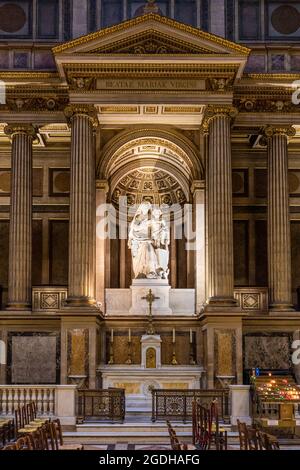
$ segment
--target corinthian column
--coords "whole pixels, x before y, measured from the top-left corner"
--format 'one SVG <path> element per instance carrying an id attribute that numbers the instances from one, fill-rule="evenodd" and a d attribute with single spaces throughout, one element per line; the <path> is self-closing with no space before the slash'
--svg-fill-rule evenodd
<path id="1" fill-rule="evenodd" d="M 11 136 L 12 140 L 12 157 L 11 161 L 12 169 L 10 208 L 9 256 L 8 302 L 7 308 L 13 310 L 26 310 L 31 308 L 31 292 L 32 288 L 31 283 L 32 257 L 32 143 L 36 132 L 32 125 L 15 124 L 5 127 L 5 133 Z"/>
<path id="2" fill-rule="evenodd" d="M 295 135 L 295 129 L 291 127 L 269 127 L 265 129 L 265 134 L 268 139 L 268 263 L 269 285 L 269 294 L 270 308 L 277 310 L 293 310 L 292 299 L 291 274 L 291 248 L 290 227 L 289 204 L 288 171 L 288 137 Z"/>
<path id="3" fill-rule="evenodd" d="M 231 120 L 236 114 L 235 108 L 225 106 L 223 107 L 214 107 L 212 106 L 207 109 L 205 122 L 209 132 L 209 143 L 207 169 L 207 188 L 208 210 L 207 214 L 208 230 L 208 290 L 209 304 L 214 305 L 233 306 L 236 302 L 233 296 L 234 283 L 233 238 L 232 193 L 231 137 Z"/>
<path id="4" fill-rule="evenodd" d="M 94 126 L 97 122 L 96 110 L 91 106 L 79 105 L 66 107 L 65 113 L 71 124 L 71 176 L 70 199 L 69 244 L 69 286 L 67 303 L 71 306 L 86 307 L 95 304 L 95 161 L 93 131 Z"/>

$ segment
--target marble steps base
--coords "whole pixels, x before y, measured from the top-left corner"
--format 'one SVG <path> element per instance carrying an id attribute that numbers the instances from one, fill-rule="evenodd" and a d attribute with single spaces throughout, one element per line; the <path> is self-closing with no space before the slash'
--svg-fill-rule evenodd
<path id="1" fill-rule="evenodd" d="M 148 423 L 150 422 L 126 422 L 122 424 L 98 423 L 87 423 L 76 426 L 76 432 L 64 432 L 64 440 L 68 443 L 96 444 L 113 444 L 117 442 L 138 443 L 169 444 L 169 434 L 165 422 Z M 192 431 L 192 427 L 191 423 L 185 424 L 181 423 L 177 423 L 173 421 L 172 425 L 181 441 L 191 442 Z M 230 431 L 230 426 L 225 426 L 228 430 L 228 437 L 229 443 L 238 444 L 238 434 Z"/>

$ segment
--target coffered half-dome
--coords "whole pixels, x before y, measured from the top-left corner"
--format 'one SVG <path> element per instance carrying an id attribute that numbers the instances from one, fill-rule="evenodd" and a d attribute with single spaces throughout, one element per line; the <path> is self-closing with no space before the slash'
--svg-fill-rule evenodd
<path id="1" fill-rule="evenodd" d="M 112 195 L 112 200 L 114 204 L 118 204 L 120 197 L 125 196 L 127 197 L 127 204 L 132 205 L 139 204 L 144 201 L 148 201 L 152 204 L 163 206 L 170 206 L 176 204 L 183 205 L 186 201 L 186 197 L 179 183 L 174 177 L 163 170 L 151 167 L 146 167 L 144 168 L 140 168 L 125 175 L 119 182 Z"/>

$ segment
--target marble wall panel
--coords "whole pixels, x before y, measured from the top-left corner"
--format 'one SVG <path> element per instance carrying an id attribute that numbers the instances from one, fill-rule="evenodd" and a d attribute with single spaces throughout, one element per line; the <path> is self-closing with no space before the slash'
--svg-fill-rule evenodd
<path id="1" fill-rule="evenodd" d="M 15 384 L 54 384 L 59 383 L 60 357 L 60 339 L 58 333 L 26 332 L 9 332 L 8 337 L 8 383 Z"/>
<path id="2" fill-rule="evenodd" d="M 84 375 L 88 376 L 89 370 L 89 333 L 88 329 L 73 329 L 68 331 L 68 376 L 79 376 Z"/>
<path id="3" fill-rule="evenodd" d="M 268 272 L 267 249 L 267 220 L 256 220 L 255 223 L 255 268 L 256 286 L 261 287 L 266 287 L 268 284 Z"/>
<path id="4" fill-rule="evenodd" d="M 69 227 L 69 222 L 65 220 L 50 220 L 49 223 L 49 272 L 50 285 L 59 285 L 63 286 L 68 284 L 68 252 L 69 248 L 68 243 L 69 233 L 68 235 Z"/>
<path id="5" fill-rule="evenodd" d="M 249 284 L 249 220 L 234 220 L 233 225 L 234 247 L 234 280 L 235 286 L 244 286 Z"/>
<path id="6" fill-rule="evenodd" d="M 32 225 L 32 285 L 37 286 L 42 285 L 42 273 L 43 251 L 43 225 L 42 220 L 34 219 Z"/>
<path id="7" fill-rule="evenodd" d="M 69 195 L 70 191 L 70 170 L 62 168 L 49 168 L 49 196 L 60 196 L 65 197 Z"/>
<path id="8" fill-rule="evenodd" d="M 0 170 L 0 197 L 5 195 L 5 197 L 10 195 L 11 187 L 11 168 L 4 168 Z M 33 197 L 43 197 L 43 168 L 33 168 Z"/>
<path id="9" fill-rule="evenodd" d="M 215 376 L 231 376 L 236 375 L 236 344 L 235 331 L 228 329 L 216 329 L 214 332 L 214 346 L 215 368 Z"/>
<path id="10" fill-rule="evenodd" d="M 288 333 L 277 333 L 273 333 L 247 334 L 244 337 L 244 369 L 250 369 L 256 367 L 263 369 L 277 370 L 278 369 L 288 370 L 291 366 L 291 343 L 292 339 Z"/>
<path id="11" fill-rule="evenodd" d="M 8 284 L 8 255 L 7 257 L 9 246 L 9 220 L 3 219 L 0 222 L 0 285 L 6 288 Z"/>
<path id="12" fill-rule="evenodd" d="M 293 300 L 296 305 L 300 306 L 300 293 L 297 292 L 300 287 L 300 221 L 291 221 L 291 251 L 292 257 L 291 255 L 292 263 L 292 282 Z"/>

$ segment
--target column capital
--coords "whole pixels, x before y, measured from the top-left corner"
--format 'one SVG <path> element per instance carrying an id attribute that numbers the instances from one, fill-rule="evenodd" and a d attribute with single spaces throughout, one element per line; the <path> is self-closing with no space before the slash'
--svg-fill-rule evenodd
<path id="1" fill-rule="evenodd" d="M 94 128 L 95 127 L 96 128 L 99 124 L 97 112 L 94 106 L 93 105 L 79 104 L 70 104 L 65 108 L 64 112 L 66 117 L 69 122 L 71 122 L 73 117 L 80 115 L 89 117 L 92 122 Z"/>
<path id="2" fill-rule="evenodd" d="M 191 193 L 194 195 L 196 192 L 197 191 L 203 191 L 205 188 L 205 181 L 201 180 L 194 180 L 192 183 L 191 189 Z"/>
<path id="3" fill-rule="evenodd" d="M 36 137 L 36 132 L 35 127 L 30 124 L 18 123 L 14 123 L 6 126 L 4 129 L 5 134 L 12 137 L 17 134 L 25 134 L 29 136 L 33 139 Z"/>
<path id="4" fill-rule="evenodd" d="M 96 188 L 97 190 L 101 190 L 105 192 L 105 194 L 107 194 L 109 190 L 109 185 L 107 180 L 98 180 L 100 179 L 96 180 Z"/>
<path id="5" fill-rule="evenodd" d="M 275 126 L 271 125 L 266 127 L 263 130 L 263 135 L 268 138 L 270 138 L 276 135 L 283 135 L 287 137 L 291 137 L 295 136 L 296 132 L 295 128 L 292 126 Z"/>
<path id="6" fill-rule="evenodd" d="M 238 112 L 237 108 L 233 106 L 229 105 L 208 105 L 205 110 L 204 114 L 204 118 L 202 124 L 202 129 L 203 133 L 208 132 L 209 125 L 212 120 L 218 117 L 223 116 L 228 116 L 231 120 L 235 118 L 237 116 Z"/>

